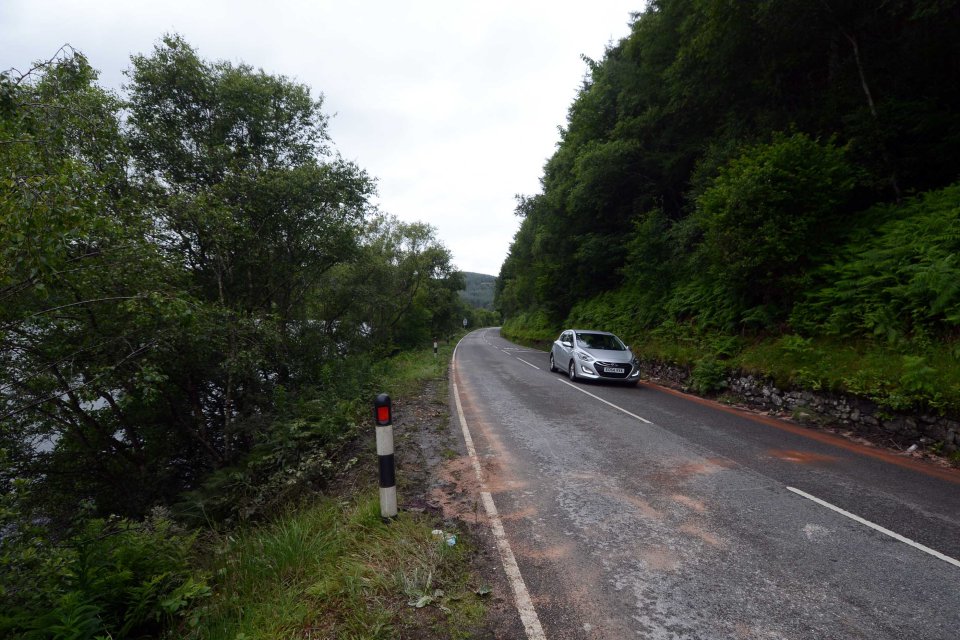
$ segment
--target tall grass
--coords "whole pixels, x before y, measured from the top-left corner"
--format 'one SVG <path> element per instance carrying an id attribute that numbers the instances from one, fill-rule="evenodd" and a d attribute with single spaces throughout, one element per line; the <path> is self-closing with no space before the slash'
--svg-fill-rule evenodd
<path id="1" fill-rule="evenodd" d="M 477 624 L 483 612 L 471 590 L 465 568 L 467 550 L 462 542 L 452 548 L 431 533 L 431 526 L 419 515 L 404 513 L 387 524 L 380 518 L 378 495 L 371 490 L 350 501 L 327 497 L 293 508 L 270 524 L 223 536 L 213 542 L 209 571 L 218 578 L 214 596 L 200 612 L 198 625 L 185 630 L 187 637 L 206 640 L 274 640 L 284 638 L 388 638 L 409 627 L 418 627 L 425 621 L 442 631 L 442 637 L 458 637 L 458 631 Z M 415 606 L 425 595 L 429 600 L 424 607 Z"/>
<path id="2" fill-rule="evenodd" d="M 458 338 L 456 337 L 439 345 L 437 355 L 433 354 L 432 347 L 414 351 L 403 352 L 385 362 L 379 377 L 381 382 L 382 389 L 392 395 L 410 395 L 418 392 L 424 383 L 428 381 L 442 379 L 446 374 L 452 352 Z"/>

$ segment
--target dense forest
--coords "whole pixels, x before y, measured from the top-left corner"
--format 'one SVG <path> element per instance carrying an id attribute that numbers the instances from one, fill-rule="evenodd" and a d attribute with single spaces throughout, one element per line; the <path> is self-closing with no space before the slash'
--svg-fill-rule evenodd
<path id="1" fill-rule="evenodd" d="M 487 310 L 493 310 L 494 302 L 496 277 L 491 275 L 469 272 L 463 272 L 465 283 L 464 289 L 460 293 L 461 300 L 474 307 Z"/>
<path id="2" fill-rule="evenodd" d="M 956 342 L 960 325 L 960 118 L 960 3 L 952 0 L 899 0 L 880 2 L 849 0 L 743 2 L 704 0 L 653 0 L 633 18 L 630 35 L 608 48 L 602 60 L 585 59 L 589 71 L 570 109 L 556 151 L 544 167 L 541 193 L 519 198 L 516 213 L 522 220 L 498 279 L 497 306 L 505 314 L 507 334 L 547 338 L 564 324 L 613 329 L 653 355 L 668 353 L 667 342 L 695 345 L 685 356 L 742 366 L 750 349 L 771 341 L 804 365 L 786 373 L 789 382 L 838 386 L 891 400 L 895 387 L 911 396 L 893 402 L 960 406 Z M 845 371 L 841 374 L 828 361 L 842 349 L 886 352 L 896 363 L 881 372 Z"/>
<path id="3" fill-rule="evenodd" d="M 123 96 L 103 89 L 83 55 L 68 49 L 24 74 L 0 76 L 0 627 L 0 636 L 45 638 L 144 637 L 210 590 L 189 571 L 190 523 L 237 523 L 268 513 L 286 496 L 321 480 L 334 462 L 331 452 L 365 415 L 382 356 L 455 332 L 473 311 L 457 298 L 465 282 L 429 225 L 399 221 L 370 205 L 375 179 L 334 152 L 321 102 L 302 84 L 240 64 L 205 61 L 181 38 L 169 35 L 148 55 L 134 55 Z"/>

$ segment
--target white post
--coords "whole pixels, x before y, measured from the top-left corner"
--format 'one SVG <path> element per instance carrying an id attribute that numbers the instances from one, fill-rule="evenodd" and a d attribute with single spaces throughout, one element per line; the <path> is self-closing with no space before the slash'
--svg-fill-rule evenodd
<path id="1" fill-rule="evenodd" d="M 376 440 L 379 467 L 379 474 L 381 517 L 386 518 L 394 518 L 398 514 L 396 491 L 394 447 L 392 420 L 392 409 L 390 397 L 386 394 L 379 394 L 375 401 Z"/>

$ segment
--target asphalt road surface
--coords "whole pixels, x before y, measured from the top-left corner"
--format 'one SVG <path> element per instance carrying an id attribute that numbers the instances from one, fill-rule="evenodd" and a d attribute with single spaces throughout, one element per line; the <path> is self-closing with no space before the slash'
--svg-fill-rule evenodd
<path id="1" fill-rule="evenodd" d="M 547 354 L 508 343 L 494 328 L 470 333 L 456 350 L 453 374 L 455 391 L 482 473 L 484 489 L 492 497 L 504 534 L 499 551 L 516 559 L 518 601 L 529 638 L 774 639 L 959 639 L 960 631 L 960 473 L 869 448 L 823 433 L 741 412 L 644 384 L 635 388 L 576 383 L 548 370 Z"/>

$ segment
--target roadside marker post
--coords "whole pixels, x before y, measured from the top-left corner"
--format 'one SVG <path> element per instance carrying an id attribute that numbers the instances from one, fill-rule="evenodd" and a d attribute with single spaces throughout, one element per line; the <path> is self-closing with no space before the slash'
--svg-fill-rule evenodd
<path id="1" fill-rule="evenodd" d="M 386 519 L 397 517 L 397 507 L 393 432 L 392 421 L 392 407 L 389 395 L 381 394 L 376 397 L 374 404 L 374 415 L 376 427 L 376 440 L 379 465 L 379 485 L 381 516 Z"/>
<path id="2" fill-rule="evenodd" d="M 435 359 L 438 355 L 438 343 L 437 338 L 434 338 L 433 343 L 433 353 L 435 357 Z"/>

